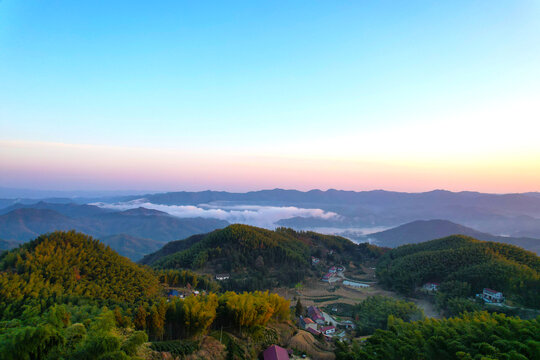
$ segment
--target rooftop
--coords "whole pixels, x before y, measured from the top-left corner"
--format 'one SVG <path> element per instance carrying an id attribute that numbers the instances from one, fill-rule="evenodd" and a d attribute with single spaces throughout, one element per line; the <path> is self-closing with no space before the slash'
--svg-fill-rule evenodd
<path id="1" fill-rule="evenodd" d="M 263 354 L 264 360 L 287 360 L 289 359 L 289 355 L 286 349 L 283 348 L 277 345 L 272 345 L 263 352 Z"/>

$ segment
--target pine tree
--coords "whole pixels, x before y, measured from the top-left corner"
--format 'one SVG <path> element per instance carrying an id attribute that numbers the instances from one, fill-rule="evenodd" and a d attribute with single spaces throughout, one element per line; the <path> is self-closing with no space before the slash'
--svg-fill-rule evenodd
<path id="1" fill-rule="evenodd" d="M 295 308 L 295 313 L 298 317 L 304 314 L 304 308 L 300 300 L 301 299 L 298 299 Z"/>

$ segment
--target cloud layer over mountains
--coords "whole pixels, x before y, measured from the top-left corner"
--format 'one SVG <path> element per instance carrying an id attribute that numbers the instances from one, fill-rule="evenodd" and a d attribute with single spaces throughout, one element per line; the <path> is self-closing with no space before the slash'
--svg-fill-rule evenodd
<path id="1" fill-rule="evenodd" d="M 193 218 L 198 217 L 225 220 L 231 223 L 240 223 L 269 228 L 275 227 L 279 220 L 297 217 L 305 217 L 325 219 L 338 219 L 340 216 L 336 213 L 315 208 L 301 208 L 293 206 L 274 206 L 252 205 L 212 205 L 208 204 L 190 205 L 167 205 L 151 203 L 145 200 L 136 200 L 132 201 L 115 203 L 93 203 L 99 207 L 121 211 L 141 207 L 162 211 L 176 217 L 185 218 Z"/>

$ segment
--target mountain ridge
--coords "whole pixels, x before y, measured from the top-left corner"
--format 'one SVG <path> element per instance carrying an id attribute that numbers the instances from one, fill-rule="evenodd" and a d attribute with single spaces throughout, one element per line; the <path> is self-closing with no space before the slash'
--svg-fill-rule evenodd
<path id="1" fill-rule="evenodd" d="M 371 234 L 356 238 L 356 240 L 362 241 L 362 239 L 379 246 L 391 247 L 391 248 L 407 244 L 413 244 L 441 238 L 453 235 L 466 235 L 482 241 L 489 241 L 516 245 L 533 252 L 540 253 L 540 239 L 521 237 L 510 237 L 498 236 L 476 230 L 447 220 L 439 219 L 431 220 L 417 220 L 394 228 Z"/>
<path id="2" fill-rule="evenodd" d="M 93 207 L 88 215 L 82 215 L 89 209 L 85 208 L 78 217 L 71 218 L 49 208 L 35 208 L 23 206 L 0 215 L 0 238 L 6 241 L 25 242 L 42 234 L 57 231 L 76 230 L 111 242 L 110 245 L 121 254 L 130 256 L 134 261 L 139 259 L 145 254 L 157 250 L 158 244 L 187 237 L 194 234 L 203 233 L 227 226 L 228 222 L 216 219 L 192 218 L 178 218 L 156 210 L 148 209 L 135 209 L 117 212 L 111 211 L 95 212 Z M 86 205 L 75 205 L 76 209 Z M 127 244 L 120 248 L 119 244 Z M 62 204 L 61 209 L 67 209 Z"/>

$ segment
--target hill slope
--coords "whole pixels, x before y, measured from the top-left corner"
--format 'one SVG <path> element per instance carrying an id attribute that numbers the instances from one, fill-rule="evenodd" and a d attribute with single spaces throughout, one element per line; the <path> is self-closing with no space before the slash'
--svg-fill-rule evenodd
<path id="1" fill-rule="evenodd" d="M 483 242 L 467 236 L 456 235 L 440 239 L 417 244 L 401 246 L 390 251 L 382 257 L 377 267 L 377 276 L 384 285 L 390 288 L 403 293 L 410 293 L 417 287 L 429 281 L 445 282 L 450 281 L 458 281 L 467 284 L 470 288 L 469 296 L 479 292 L 485 287 L 492 288 L 504 292 L 506 296 L 526 306 L 540 307 L 540 258 L 533 253 L 511 245 L 492 242 Z"/>
<path id="2" fill-rule="evenodd" d="M 132 302 L 142 297 L 147 297 L 156 294 L 158 290 L 158 283 L 156 277 L 148 270 L 119 255 L 110 248 L 86 235 L 70 231 L 71 232 L 57 232 L 41 236 L 16 249 L 3 253 L 0 259 L 0 303 L 9 303 L 27 298 L 50 298 L 53 294 L 57 297 L 72 295 L 111 300 Z"/>
<path id="3" fill-rule="evenodd" d="M 292 284 L 302 280 L 308 275 L 317 274 L 325 269 L 314 270 L 311 265 L 311 256 L 321 257 L 322 263 L 339 263 L 346 264 L 380 256 L 384 250 L 368 244 L 357 245 L 345 238 L 308 232 L 296 232 L 290 229 L 279 228 L 274 231 L 245 225 L 236 224 L 204 235 L 195 236 L 183 241 L 169 243 L 161 250 L 142 259 L 142 263 L 161 269 L 188 268 L 210 273 L 221 272 L 232 272 L 233 278 L 244 280 L 248 283 L 247 288 L 273 287 L 277 285 Z"/>
<path id="4" fill-rule="evenodd" d="M 540 239 L 496 236 L 478 231 L 474 229 L 445 220 L 418 220 L 387 230 L 371 234 L 358 238 L 360 241 L 364 240 L 377 245 L 387 247 L 395 247 L 407 244 L 417 243 L 440 238 L 452 235 L 464 235 L 473 237 L 479 240 L 506 243 L 522 247 L 527 250 L 536 252 L 538 255 L 540 252 Z"/>
<path id="5" fill-rule="evenodd" d="M 69 218 L 53 210 L 46 209 L 20 208 L 0 216 L 0 237 L 7 240 L 26 241 L 36 237 L 40 234 L 57 230 L 68 230 L 78 228 L 82 231 L 86 231 L 86 226 L 81 224 L 77 220 Z"/>
<path id="6" fill-rule="evenodd" d="M 228 222 L 216 219 L 194 218 L 179 218 L 171 216 L 166 213 L 154 210 L 141 208 L 118 212 L 104 210 L 90 205 L 37 203 L 39 204 L 21 206 L 0 216 L 0 238 L 7 240 L 27 241 L 43 233 L 59 230 L 77 230 L 98 237 L 105 237 L 120 234 L 124 234 L 139 238 L 144 238 L 164 242 L 186 237 L 194 234 L 207 232 L 227 226 Z M 122 252 L 126 249 L 116 249 Z M 74 217 L 66 215 L 72 213 Z M 150 251 L 156 250 L 153 247 Z"/>
<path id="7" fill-rule="evenodd" d="M 138 261 L 146 254 L 153 252 L 161 248 L 165 243 L 149 239 L 136 237 L 126 234 L 117 234 L 103 237 L 100 237 L 100 241 L 109 246 L 123 256 L 127 257 L 133 261 Z"/>
<path id="8" fill-rule="evenodd" d="M 38 202 L 29 204 L 23 203 L 17 203 L 7 207 L 0 209 L 0 215 L 5 214 L 18 209 L 33 209 L 52 210 L 65 216 L 72 218 L 78 218 L 98 215 L 110 212 L 113 210 L 104 209 L 94 205 L 69 203 L 54 203 L 42 201 Z"/>

